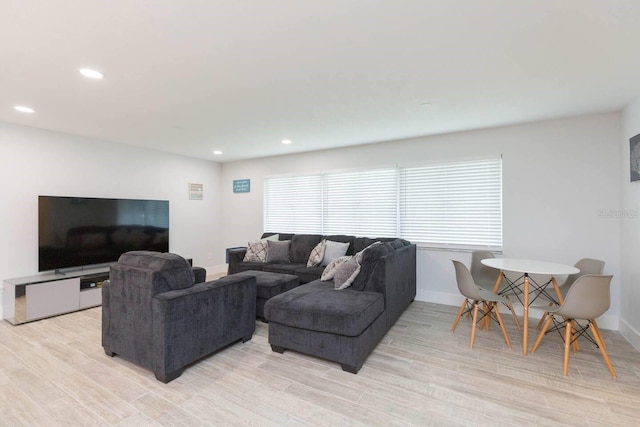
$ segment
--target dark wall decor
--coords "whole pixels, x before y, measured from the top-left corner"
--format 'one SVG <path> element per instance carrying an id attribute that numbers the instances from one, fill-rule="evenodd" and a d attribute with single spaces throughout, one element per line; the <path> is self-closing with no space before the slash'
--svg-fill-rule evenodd
<path id="1" fill-rule="evenodd" d="M 630 138 L 630 180 L 631 182 L 640 180 L 640 134 Z"/>

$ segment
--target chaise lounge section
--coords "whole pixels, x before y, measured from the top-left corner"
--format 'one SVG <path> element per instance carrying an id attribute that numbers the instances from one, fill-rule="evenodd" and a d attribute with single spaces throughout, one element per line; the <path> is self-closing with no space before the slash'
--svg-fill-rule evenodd
<path id="1" fill-rule="evenodd" d="M 273 351 L 281 353 L 287 349 L 296 351 L 340 363 L 343 370 L 352 373 L 358 372 L 373 349 L 414 299 L 416 292 L 416 246 L 404 240 L 396 239 L 389 242 L 373 245 L 360 252 L 360 270 L 351 286 L 340 290 L 335 289 L 334 280 L 325 281 L 315 280 L 269 299 L 265 304 L 264 313 L 269 325 L 269 341 Z"/>

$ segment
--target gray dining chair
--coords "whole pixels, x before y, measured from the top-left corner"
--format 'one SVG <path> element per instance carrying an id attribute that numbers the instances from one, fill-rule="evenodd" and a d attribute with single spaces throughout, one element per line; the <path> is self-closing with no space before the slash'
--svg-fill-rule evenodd
<path id="1" fill-rule="evenodd" d="M 472 251 L 472 257 L 470 271 L 475 283 L 482 288 L 492 292 L 498 279 L 502 273 L 500 271 L 482 264 L 482 260 L 495 257 L 492 252 L 483 250 Z M 520 292 L 519 288 L 513 286 L 512 282 L 504 278 L 501 282 L 497 293 L 506 299 L 505 304 L 511 312 L 515 323 L 518 330 L 520 330 L 520 326 L 518 318 L 515 312 L 509 296 L 510 295 Z"/>
<path id="2" fill-rule="evenodd" d="M 558 287 L 563 299 L 567 296 L 568 291 L 576 280 L 580 277 L 587 274 L 596 275 L 602 275 L 604 270 L 605 262 L 600 260 L 588 258 L 582 258 L 573 265 L 580 270 L 579 272 L 568 276 L 566 280 Z M 545 312 L 542 316 L 536 328 L 540 330 L 540 328 L 548 316 L 548 312 Z M 549 302 L 548 306 L 553 306 L 555 302 Z"/>
<path id="3" fill-rule="evenodd" d="M 564 352 L 563 375 L 568 376 L 570 348 L 579 337 L 584 336 L 595 344 L 599 349 L 612 376 L 616 378 L 616 373 L 610 361 L 599 329 L 595 323 L 595 319 L 605 313 L 610 308 L 610 283 L 613 276 L 595 275 L 584 275 L 577 278 L 568 291 L 562 305 L 548 310 L 549 315 L 544 324 L 537 339 L 530 352 L 534 352 L 547 332 L 552 321 L 554 322 L 554 329 L 560 331 L 564 328 Z M 581 325 L 578 320 L 586 320 L 588 325 Z M 591 332 L 593 339 L 586 333 L 587 329 Z"/>
<path id="4" fill-rule="evenodd" d="M 452 327 L 452 332 L 455 332 L 460 319 L 465 313 L 472 313 L 473 319 L 470 341 L 470 348 L 473 348 L 475 337 L 476 325 L 487 318 L 496 321 L 500 326 L 506 343 L 509 349 L 511 349 L 511 344 L 501 316 L 496 303 L 501 302 L 507 302 L 505 298 L 479 286 L 475 283 L 470 271 L 464 264 L 458 261 L 452 260 L 456 274 L 456 279 L 459 291 L 466 298 L 462 304 Z M 479 318 L 479 310 L 481 313 Z"/>

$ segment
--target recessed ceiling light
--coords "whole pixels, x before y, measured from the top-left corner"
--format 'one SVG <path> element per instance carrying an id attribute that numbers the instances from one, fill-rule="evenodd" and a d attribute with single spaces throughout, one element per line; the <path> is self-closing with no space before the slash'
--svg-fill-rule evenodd
<path id="1" fill-rule="evenodd" d="M 213 153 L 215 155 L 222 155 L 223 153 L 222 151 L 218 150 L 214 150 Z"/>
<path id="2" fill-rule="evenodd" d="M 98 71 L 91 69 L 86 68 L 82 68 L 78 71 L 86 77 L 94 79 L 101 79 L 104 77 L 102 73 Z"/>
<path id="3" fill-rule="evenodd" d="M 36 111 L 32 108 L 27 106 L 19 106 L 19 105 L 14 107 L 15 110 L 24 113 L 28 113 L 30 114 L 35 112 Z"/>
<path id="4" fill-rule="evenodd" d="M 287 145 L 292 144 L 292 141 L 290 140 L 282 140 L 281 143 Z"/>
<path id="5" fill-rule="evenodd" d="M 433 105 L 433 104 L 429 102 L 424 102 L 426 103 L 421 103 L 420 106 L 421 108 L 428 109 L 432 107 Z"/>

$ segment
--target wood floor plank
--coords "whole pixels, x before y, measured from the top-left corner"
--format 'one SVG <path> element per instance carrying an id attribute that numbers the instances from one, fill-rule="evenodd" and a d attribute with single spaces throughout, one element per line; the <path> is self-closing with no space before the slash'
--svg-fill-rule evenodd
<path id="1" fill-rule="evenodd" d="M 308 426 L 515 426 L 540 425 L 630 426 L 640 424 L 640 354 L 618 332 L 601 331 L 618 378 L 611 377 L 597 348 L 587 341 L 581 343 L 581 351 L 571 355 L 568 377 L 562 376 L 562 338 L 556 334 L 547 334 L 536 352 L 524 357 L 518 349 L 508 350 L 498 327 L 478 331 L 474 348 L 468 349 L 471 321 L 463 317 L 455 333 L 450 332 L 458 308 L 414 301 L 377 346 L 356 376 L 342 371 L 339 364 L 290 351 L 281 354 L 272 352 L 268 342 L 268 324 L 258 321 L 252 341 L 235 343 L 188 367 L 180 377 L 166 385 L 156 380 L 152 372 L 119 357 L 106 357 L 101 346 L 101 307 L 17 326 L 0 321 L 0 426 L 56 426 L 79 425 L 116 426 L 194 426 L 203 425 Z M 504 319 L 512 342 L 517 342 L 521 336 L 510 316 Z M 529 335 L 537 336 L 534 324 Z"/>

